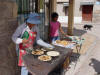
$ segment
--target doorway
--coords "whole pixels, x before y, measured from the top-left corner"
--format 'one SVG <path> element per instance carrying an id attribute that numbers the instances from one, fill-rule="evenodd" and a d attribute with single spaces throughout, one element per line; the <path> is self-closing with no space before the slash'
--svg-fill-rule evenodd
<path id="1" fill-rule="evenodd" d="M 82 8 L 82 20 L 85 21 L 92 21 L 93 11 L 93 5 L 83 5 Z"/>

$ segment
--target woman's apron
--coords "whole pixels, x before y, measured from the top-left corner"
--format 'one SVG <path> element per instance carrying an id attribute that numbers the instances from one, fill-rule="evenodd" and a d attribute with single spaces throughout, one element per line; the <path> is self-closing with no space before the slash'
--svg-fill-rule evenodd
<path id="1" fill-rule="evenodd" d="M 25 44 L 21 43 L 20 45 L 19 43 L 19 57 L 18 66 L 24 66 L 23 59 L 22 58 L 26 53 L 25 49 L 30 48 L 28 47 L 33 47 L 33 44 L 35 40 L 36 36 L 37 33 L 35 32 L 29 31 L 28 34 L 29 35 L 28 40 L 29 42 Z M 24 35 L 24 34 L 23 33 L 23 35 Z"/>

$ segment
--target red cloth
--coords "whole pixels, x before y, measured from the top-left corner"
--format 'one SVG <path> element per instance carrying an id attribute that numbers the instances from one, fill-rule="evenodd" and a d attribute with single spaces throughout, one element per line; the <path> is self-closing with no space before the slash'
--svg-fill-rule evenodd
<path id="1" fill-rule="evenodd" d="M 32 47 L 36 37 L 36 34 L 38 33 L 30 31 L 29 34 L 28 42 L 29 40 L 29 42 L 25 44 L 21 43 L 20 45 L 19 43 L 19 57 L 18 66 L 24 66 L 24 64 L 22 58 L 26 53 L 25 48 L 27 48 Z"/>

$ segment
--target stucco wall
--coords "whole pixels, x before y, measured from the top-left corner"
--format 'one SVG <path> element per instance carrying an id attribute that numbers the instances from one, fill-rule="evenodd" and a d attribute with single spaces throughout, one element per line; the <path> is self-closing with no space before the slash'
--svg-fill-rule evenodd
<path id="1" fill-rule="evenodd" d="M 74 14 L 75 15 L 74 19 L 74 23 L 81 23 L 82 21 L 82 13 L 80 9 L 80 0 L 75 0 Z M 59 15 L 59 19 L 58 20 L 62 23 L 68 23 L 68 16 L 65 16 L 65 11 L 64 4 L 62 3 L 58 3 L 57 6 L 57 11 Z"/>
<path id="2" fill-rule="evenodd" d="M 80 22 L 81 24 L 82 20 L 82 10 L 81 3 L 84 2 L 93 2 L 94 5 L 93 10 L 93 22 L 97 22 L 98 21 L 99 23 L 100 17 L 99 19 L 100 14 L 97 13 L 100 13 L 100 8 L 97 7 L 100 7 L 100 5 L 96 5 L 95 2 L 98 0 L 75 0 L 75 7 L 73 8 L 75 8 L 74 12 L 75 18 L 75 23 L 78 23 Z M 65 11 L 63 9 L 63 3 L 58 3 L 57 6 L 57 12 L 59 13 L 60 17 L 59 16 L 59 21 L 64 22 L 68 23 L 66 22 L 68 21 L 68 17 L 67 19 L 68 16 L 65 16 Z M 57 0 L 59 1 L 61 0 Z M 66 2 L 68 2 L 67 0 Z M 65 2 L 65 1 L 64 0 L 64 2 Z M 77 21 L 78 19 L 78 22 Z M 66 21 L 66 20 L 67 20 L 67 21 Z"/>
<path id="3" fill-rule="evenodd" d="M 96 23 L 100 23 L 100 5 L 96 5 L 95 3 L 93 13 L 93 22 Z"/>
<path id="4" fill-rule="evenodd" d="M 65 16 L 65 12 L 64 8 L 63 3 L 58 3 L 57 6 L 57 13 L 61 16 Z"/>
<path id="5" fill-rule="evenodd" d="M 74 15 L 77 17 L 81 17 L 82 15 L 80 4 L 80 0 L 75 0 L 75 8 Z"/>
<path id="6" fill-rule="evenodd" d="M 70 0 L 57 0 L 57 2 L 68 2 Z"/>
<path id="7" fill-rule="evenodd" d="M 82 2 L 95 2 L 97 0 L 79 0 Z"/>

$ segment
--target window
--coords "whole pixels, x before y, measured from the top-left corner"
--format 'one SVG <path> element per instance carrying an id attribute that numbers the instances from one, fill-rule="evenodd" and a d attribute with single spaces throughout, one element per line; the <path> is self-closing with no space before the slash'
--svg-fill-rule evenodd
<path id="1" fill-rule="evenodd" d="M 65 9 L 65 16 L 68 16 L 68 6 L 66 6 Z"/>
<path id="2" fill-rule="evenodd" d="M 96 3 L 96 5 L 100 5 L 100 0 L 97 0 Z"/>
<path id="3" fill-rule="evenodd" d="M 47 39 L 47 36 L 46 38 L 48 31 L 46 31 L 47 29 L 45 27 L 45 20 L 47 21 L 47 19 L 45 19 L 45 17 L 46 15 L 44 14 L 47 14 L 45 8 L 46 4 L 45 1 L 45 0 L 16 0 L 18 7 L 18 19 L 17 17 L 18 21 L 19 26 L 20 25 L 25 22 L 28 17 L 29 14 L 33 12 L 36 12 L 40 14 L 41 21 L 41 25 L 38 25 L 38 26 L 40 30 L 39 29 L 40 33 L 40 37 L 43 39 Z M 46 2 L 48 2 L 48 0 L 46 0 Z M 48 8 L 48 10 L 49 10 L 49 9 Z M 47 33 L 46 34 L 46 32 L 47 32 Z"/>

